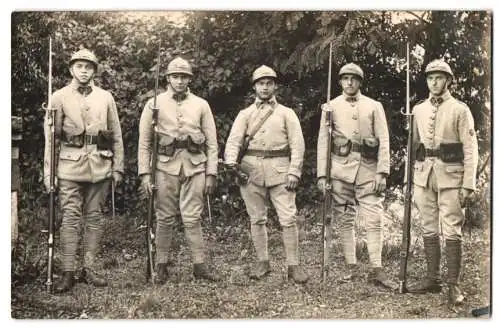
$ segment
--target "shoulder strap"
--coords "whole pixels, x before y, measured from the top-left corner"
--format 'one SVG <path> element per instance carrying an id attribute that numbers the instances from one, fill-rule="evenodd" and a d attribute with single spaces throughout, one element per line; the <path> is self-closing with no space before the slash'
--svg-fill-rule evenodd
<path id="1" fill-rule="evenodd" d="M 250 141 L 254 137 L 257 132 L 262 126 L 265 122 L 270 116 L 273 113 L 274 109 L 272 108 L 271 107 L 268 111 L 260 120 L 249 133 L 247 136 L 248 139 L 246 140 Z"/>

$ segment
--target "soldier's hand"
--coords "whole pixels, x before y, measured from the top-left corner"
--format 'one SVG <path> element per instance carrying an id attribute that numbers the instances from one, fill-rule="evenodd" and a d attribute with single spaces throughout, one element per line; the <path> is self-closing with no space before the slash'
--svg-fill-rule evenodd
<path id="1" fill-rule="evenodd" d="M 212 175 L 207 175 L 206 178 L 204 193 L 210 195 L 212 195 L 215 191 L 216 181 L 216 177 Z"/>
<path id="2" fill-rule="evenodd" d="M 319 178 L 317 184 L 318 189 L 322 191 L 324 195 L 326 187 L 326 178 L 322 177 L 323 178 Z"/>
<path id="3" fill-rule="evenodd" d="M 148 195 L 151 195 L 152 191 L 151 180 L 151 174 L 143 174 L 141 178 L 141 185 L 142 189 L 148 193 Z"/>
<path id="4" fill-rule="evenodd" d="M 45 176 L 44 179 L 44 185 L 47 192 L 48 194 L 50 191 L 50 176 Z M 54 179 L 54 187 L 57 191 L 58 184 L 58 180 L 56 176 Z"/>
<path id="5" fill-rule="evenodd" d="M 386 188 L 386 179 L 385 175 L 378 173 L 377 173 L 375 177 L 375 183 L 374 190 L 376 194 L 380 194 L 384 192 Z"/>
<path id="6" fill-rule="evenodd" d="M 296 189 L 297 188 L 299 179 L 295 176 L 290 174 L 287 177 L 287 181 L 286 186 L 285 188 L 290 191 L 292 191 Z"/>
<path id="7" fill-rule="evenodd" d="M 460 188 L 459 195 L 459 199 L 461 207 L 465 207 L 466 202 L 468 198 L 469 198 L 472 193 L 472 190 L 464 188 Z"/>
<path id="8" fill-rule="evenodd" d="M 114 171 L 112 174 L 112 178 L 114 181 L 117 186 L 122 180 L 122 174 L 120 172 Z"/>

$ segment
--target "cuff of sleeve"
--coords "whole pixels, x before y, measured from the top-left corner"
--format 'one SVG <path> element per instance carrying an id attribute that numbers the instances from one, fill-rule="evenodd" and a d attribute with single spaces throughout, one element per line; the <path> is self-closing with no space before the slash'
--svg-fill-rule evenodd
<path id="1" fill-rule="evenodd" d="M 301 171 L 297 170 L 289 170 L 288 174 L 291 175 L 295 176 L 300 179 L 301 177 Z"/>

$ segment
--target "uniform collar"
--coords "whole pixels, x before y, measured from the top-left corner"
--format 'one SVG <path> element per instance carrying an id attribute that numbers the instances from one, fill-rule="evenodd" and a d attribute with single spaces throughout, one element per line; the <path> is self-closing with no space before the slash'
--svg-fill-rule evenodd
<path id="1" fill-rule="evenodd" d="M 78 87 L 82 86 L 77 80 L 73 78 L 70 84 L 70 86 L 73 90 L 77 90 L 78 88 Z M 89 86 L 92 88 L 94 87 L 94 81 L 92 80 L 86 85 Z"/>
<path id="2" fill-rule="evenodd" d="M 186 99 L 189 95 L 190 94 L 190 90 L 188 87 L 186 92 L 181 94 L 177 93 L 174 92 L 173 88 L 169 85 L 167 89 L 166 93 L 169 98 L 172 98 L 177 101 L 182 101 Z"/>
<path id="3" fill-rule="evenodd" d="M 442 104 L 442 103 L 450 98 L 451 98 L 451 94 L 448 89 L 440 96 L 432 96 L 430 93 L 428 98 L 432 105 L 438 106 Z"/>
<path id="4" fill-rule="evenodd" d="M 359 101 L 359 100 L 362 95 L 360 91 L 359 91 L 353 96 L 351 96 L 344 93 L 342 94 L 344 98 L 345 101 L 350 102 L 355 102 Z"/>
<path id="5" fill-rule="evenodd" d="M 275 96 L 272 96 L 270 99 L 266 100 L 262 100 L 257 97 L 256 96 L 255 103 L 256 107 L 259 108 L 264 104 L 268 104 L 272 106 L 273 108 L 277 105 L 277 101 Z"/>

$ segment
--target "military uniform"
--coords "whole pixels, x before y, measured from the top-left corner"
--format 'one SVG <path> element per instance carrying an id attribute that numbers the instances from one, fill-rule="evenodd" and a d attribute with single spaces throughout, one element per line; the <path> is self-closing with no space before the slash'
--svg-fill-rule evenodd
<path id="1" fill-rule="evenodd" d="M 340 223 L 339 232 L 342 243 L 344 256 L 349 269 L 354 267 L 357 262 L 356 255 L 355 229 L 356 208 L 358 208 L 358 217 L 365 221 L 367 236 L 367 244 L 370 262 L 373 271 L 379 271 L 382 266 L 381 256 L 383 240 L 382 229 L 383 193 L 377 194 L 375 190 L 375 175 L 380 174 L 385 177 L 389 174 L 390 166 L 390 154 L 388 129 L 384 110 L 381 103 L 361 94 L 358 89 L 357 94 L 350 96 L 344 93 L 323 106 L 317 149 L 317 175 L 319 179 L 326 177 L 326 152 L 328 140 L 328 129 L 326 125 L 326 110 L 332 110 L 333 134 L 331 161 L 331 168 L 333 205 L 334 219 Z M 341 68 L 339 75 L 352 74 L 363 80 L 363 73 L 360 67 L 351 63 Z M 355 206 L 356 201 L 360 206 Z"/>
<path id="2" fill-rule="evenodd" d="M 113 172 L 124 173 L 123 164 L 124 152 L 120 124 L 115 102 L 111 93 L 96 86 L 91 82 L 85 87 L 81 86 L 75 78 L 71 83 L 53 94 L 52 105 L 55 110 L 54 124 L 56 139 L 56 168 L 61 206 L 63 216 L 60 232 L 62 251 L 62 264 L 67 284 L 57 289 L 61 292 L 71 287 L 73 274 L 76 268 L 75 260 L 78 245 L 80 225 L 83 216 L 86 224 L 85 239 L 84 271 L 95 271 L 94 262 L 99 245 L 104 217 L 100 209 Z M 73 55 L 71 63 L 78 60 L 89 61 L 98 66 L 95 56 L 87 50 L 81 50 Z M 50 171 L 50 145 L 47 141 L 45 147 L 44 176 L 48 179 Z M 48 142 L 50 134 L 46 117 L 45 126 L 46 138 Z M 102 279 L 92 283 L 98 285 L 105 285 Z M 93 272 L 83 273 L 92 276 Z"/>
<path id="3" fill-rule="evenodd" d="M 430 96 L 424 101 L 416 105 L 413 110 L 414 118 L 414 147 L 417 151 L 413 177 L 415 202 L 423 220 L 423 228 L 424 246 L 427 258 L 428 274 L 424 286 L 419 287 L 418 292 L 437 292 L 441 290 L 439 284 L 439 266 L 441 256 L 439 238 L 440 222 L 442 229 L 442 233 L 446 243 L 446 251 L 448 270 L 448 285 L 456 286 L 460 270 L 462 229 L 464 218 L 459 194 L 461 188 L 475 190 L 478 158 L 478 147 L 473 118 L 467 105 L 457 100 L 447 90 L 440 96 Z M 426 74 L 437 72 L 443 72 L 453 78 L 452 71 L 445 62 L 438 60 L 430 62 L 426 69 Z"/>
<path id="4" fill-rule="evenodd" d="M 245 151 L 241 160 L 241 170 L 249 175 L 249 183 L 240 187 L 241 194 L 251 221 L 251 234 L 258 261 L 257 269 L 250 275 L 258 280 L 269 272 L 268 237 L 266 228 L 267 214 L 266 199 L 268 194 L 278 215 L 280 223 L 283 229 L 283 240 L 285 248 L 286 260 L 289 267 L 289 277 L 298 282 L 305 282 L 308 278 L 298 267 L 298 235 L 296 221 L 296 206 L 295 202 L 296 192 L 286 188 L 287 176 L 292 175 L 300 179 L 302 170 L 305 145 L 299 119 L 293 110 L 278 103 L 273 95 L 269 100 L 262 100 L 257 97 L 253 104 L 239 112 L 234 122 L 229 136 L 226 143 L 225 154 L 225 162 L 229 165 L 236 165 L 246 135 L 253 129 L 268 111 L 272 113 L 266 120 L 248 144 L 248 150 Z M 253 73 L 253 82 L 266 77 L 276 79 L 276 74 L 270 67 L 262 66 Z"/>
<path id="5" fill-rule="evenodd" d="M 203 99 L 188 91 L 183 94 L 176 94 L 170 85 L 167 91 L 157 96 L 156 104 L 158 111 L 157 130 L 159 135 L 156 177 L 156 184 L 158 188 L 155 201 L 157 226 L 156 231 L 156 261 L 161 271 L 165 271 L 171 243 L 176 215 L 181 214 L 187 240 L 192 252 L 192 256 L 196 274 L 196 269 L 201 268 L 205 271 L 204 247 L 201 224 L 201 215 L 204 205 L 204 191 L 206 176 L 210 175 L 215 177 L 217 173 L 218 153 L 215 122 L 209 104 Z M 153 134 L 151 123 L 152 119 L 154 99 L 150 99 L 146 104 L 141 116 L 139 130 L 138 165 L 138 172 L 140 176 L 151 173 L 150 163 Z M 177 58 L 170 63 L 167 74 L 181 73 L 187 74 L 191 73 L 191 68 L 185 59 Z M 159 281 L 165 281 L 165 277 Z"/>

